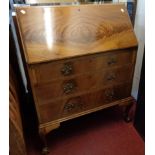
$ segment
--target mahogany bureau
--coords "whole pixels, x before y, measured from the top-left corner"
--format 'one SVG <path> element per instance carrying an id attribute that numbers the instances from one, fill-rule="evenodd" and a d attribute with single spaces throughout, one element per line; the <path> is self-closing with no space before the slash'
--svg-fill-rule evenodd
<path id="1" fill-rule="evenodd" d="M 37 113 L 39 122 L 39 132 L 46 146 L 45 135 L 54 129 L 59 127 L 61 122 L 65 121 L 112 106 L 119 105 L 130 105 L 134 99 L 131 96 L 131 92 L 134 69 L 136 57 L 137 45 L 137 41 L 126 9 L 123 4 L 108 4 L 94 5 L 90 4 L 88 5 L 56 6 L 24 6 L 16 8 L 18 27 L 26 62 Z M 44 152 L 47 152 L 47 148 L 44 146 Z"/>

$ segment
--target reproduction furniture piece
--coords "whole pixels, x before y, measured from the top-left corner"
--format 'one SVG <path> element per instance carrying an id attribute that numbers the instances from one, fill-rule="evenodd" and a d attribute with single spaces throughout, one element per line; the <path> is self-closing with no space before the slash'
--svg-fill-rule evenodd
<path id="1" fill-rule="evenodd" d="M 109 4 L 91 5 L 52 6 L 24 6 L 16 8 L 17 17 L 17 21 L 26 62 L 36 107 L 39 123 L 39 132 L 46 147 L 45 135 L 54 129 L 58 128 L 62 122 L 112 106 L 119 105 L 124 105 L 127 107 L 126 113 L 133 101 L 131 93 L 132 82 L 136 58 L 137 42 L 126 8 L 123 4 Z M 47 152 L 47 148 L 44 146 L 44 152 Z"/>

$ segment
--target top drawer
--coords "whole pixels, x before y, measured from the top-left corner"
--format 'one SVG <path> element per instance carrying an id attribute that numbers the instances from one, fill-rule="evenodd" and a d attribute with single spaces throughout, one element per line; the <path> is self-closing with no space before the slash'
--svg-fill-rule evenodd
<path id="1" fill-rule="evenodd" d="M 81 74 L 87 72 L 91 72 L 105 68 L 109 68 L 117 66 L 121 66 L 125 64 L 133 63 L 134 59 L 134 51 L 130 49 L 126 49 L 126 50 L 115 51 L 111 52 L 93 55 L 86 56 L 68 59 L 58 61 L 54 61 L 46 63 L 31 65 L 30 68 L 31 79 L 34 85 L 35 84 L 48 83 L 48 82 L 62 78 L 66 79 L 69 78 L 73 77 L 74 75 Z"/>

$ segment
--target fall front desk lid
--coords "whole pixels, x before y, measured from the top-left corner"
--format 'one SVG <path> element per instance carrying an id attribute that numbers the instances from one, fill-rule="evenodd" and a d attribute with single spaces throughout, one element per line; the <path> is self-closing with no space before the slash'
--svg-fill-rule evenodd
<path id="1" fill-rule="evenodd" d="M 23 48 L 27 63 L 30 64 L 49 61 L 52 60 L 56 60 L 78 56 L 109 51 L 119 49 L 128 48 L 137 46 L 137 40 L 134 33 L 131 22 L 126 9 L 125 5 L 121 4 L 88 4 L 88 5 L 54 6 L 24 6 L 16 8 L 17 17 L 17 21 L 22 42 Z"/>

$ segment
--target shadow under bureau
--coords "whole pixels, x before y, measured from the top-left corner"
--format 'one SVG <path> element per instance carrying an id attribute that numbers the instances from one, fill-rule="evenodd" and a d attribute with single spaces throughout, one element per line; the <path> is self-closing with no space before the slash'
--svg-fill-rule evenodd
<path id="1" fill-rule="evenodd" d="M 133 101 L 131 94 L 132 83 L 137 49 L 137 41 L 126 9 L 123 4 L 108 4 L 94 5 L 91 4 L 87 5 L 57 6 L 24 6 L 16 8 L 18 27 L 23 50 L 34 99 L 39 123 L 39 133 L 45 145 L 42 152 L 47 153 L 47 147 L 45 135 L 54 129 L 59 127 L 61 122 L 65 121 L 112 106 L 118 105 L 122 105 L 126 106 L 126 113 Z"/>

